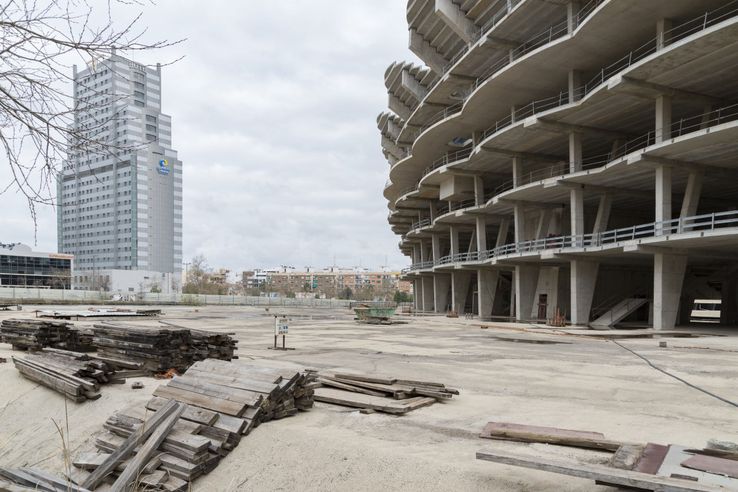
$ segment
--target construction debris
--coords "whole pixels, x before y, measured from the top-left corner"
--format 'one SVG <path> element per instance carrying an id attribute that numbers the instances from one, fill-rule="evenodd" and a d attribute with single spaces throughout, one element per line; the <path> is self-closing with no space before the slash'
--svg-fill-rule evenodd
<path id="1" fill-rule="evenodd" d="M 56 349 L 46 348 L 41 352 L 28 355 L 23 358 L 12 357 L 17 370 L 25 377 L 60 393 L 77 403 L 100 398 L 99 388 L 102 384 L 111 383 L 123 383 L 124 379 L 115 373 L 116 366 L 109 362 L 83 353 L 79 353 Z"/>
<path id="2" fill-rule="evenodd" d="M 14 350 L 40 350 L 46 347 L 50 347 L 82 352 L 93 351 L 92 340 L 92 333 L 87 330 L 77 329 L 69 322 L 35 319 L 7 319 L 0 324 L 0 341 L 12 345 Z"/>
<path id="3" fill-rule="evenodd" d="M 331 388 L 316 388 L 314 399 L 322 402 L 363 409 L 370 409 L 381 412 L 393 414 L 401 414 L 441 401 L 450 399 L 454 395 L 458 395 L 459 391 L 439 383 L 407 380 L 354 374 L 328 373 L 318 375 L 318 383 Z"/>
<path id="4" fill-rule="evenodd" d="M 196 361 L 211 358 L 230 360 L 235 358 L 236 342 L 229 334 L 186 329 L 187 328 L 167 328 L 96 324 L 93 329 L 94 333 L 93 342 L 101 356 L 127 359 L 139 362 L 151 373 L 163 373 L 173 369 L 180 373 L 184 372 Z"/>
<path id="5" fill-rule="evenodd" d="M 540 457 L 514 454 L 497 450 L 482 450 L 477 453 L 477 459 L 580 477 L 593 479 L 597 484 L 615 486 L 632 487 L 645 490 L 691 491 L 738 490 L 738 460 L 729 456 L 712 456 L 713 453 L 733 453 L 725 449 L 714 449 L 715 442 L 711 441 L 705 449 L 698 450 L 676 445 L 663 445 L 651 443 L 635 444 L 608 440 L 601 433 L 497 422 L 489 422 L 479 436 L 483 438 L 531 443 L 541 443 L 576 447 L 614 453 L 608 464 L 577 463 L 552 460 L 548 456 Z"/>

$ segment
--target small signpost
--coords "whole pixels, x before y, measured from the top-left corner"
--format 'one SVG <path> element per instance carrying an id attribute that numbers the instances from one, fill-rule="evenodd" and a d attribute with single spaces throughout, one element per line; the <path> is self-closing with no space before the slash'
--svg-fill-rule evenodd
<path id="1" fill-rule="evenodd" d="M 288 350 L 286 347 L 286 336 L 289 330 L 288 318 L 275 315 L 274 345 L 272 349 L 279 350 Z M 281 334 L 282 338 L 282 348 L 278 347 L 278 338 Z"/>

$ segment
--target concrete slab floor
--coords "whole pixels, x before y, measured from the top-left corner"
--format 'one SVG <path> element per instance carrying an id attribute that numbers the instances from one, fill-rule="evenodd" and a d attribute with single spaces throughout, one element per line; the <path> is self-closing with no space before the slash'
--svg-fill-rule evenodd
<path id="1" fill-rule="evenodd" d="M 492 420 L 597 431 L 614 440 L 704 446 L 709 438 L 738 441 L 738 409 L 701 393 L 657 371 L 613 342 L 560 334 L 555 330 L 520 331 L 525 325 L 495 325 L 482 329 L 477 321 L 442 317 L 404 318 L 405 324 L 383 325 L 357 324 L 348 310 L 257 308 L 163 306 L 164 321 L 188 327 L 236 332 L 241 359 L 260 359 L 270 365 L 353 371 L 443 382 L 461 390 L 459 397 L 397 417 L 379 414 L 363 415 L 345 408 L 318 403 L 312 411 L 258 427 L 212 473 L 195 481 L 195 491 L 270 490 L 388 490 L 584 491 L 613 489 L 596 486 L 590 481 L 475 460 L 475 452 L 483 447 L 604 463 L 611 455 L 566 448 L 482 440 L 477 437 L 485 423 Z M 141 390 L 130 390 L 130 384 L 104 386 L 100 400 L 66 406 L 61 396 L 20 377 L 9 358 L 19 353 L 0 343 L 0 356 L 9 360 L 0 366 L 0 464 L 6 466 L 37 466 L 59 474 L 63 469 L 62 444 L 54 423 L 69 424 L 71 454 L 91 450 L 106 418 L 116 410 L 143 405 L 160 382 L 149 378 L 135 378 L 146 386 Z M 621 340 L 617 341 L 690 382 L 730 400 L 738 402 L 738 330 L 710 328 L 725 336 Z M 266 349 L 273 341 L 273 317 L 275 313 L 292 315 L 287 345 L 297 350 L 283 352 Z M 28 305 L 20 312 L 0 312 L 0 319 L 33 316 Z M 159 325 L 157 320 L 131 320 L 133 324 Z M 524 343 L 530 341 L 553 340 L 567 343 Z"/>

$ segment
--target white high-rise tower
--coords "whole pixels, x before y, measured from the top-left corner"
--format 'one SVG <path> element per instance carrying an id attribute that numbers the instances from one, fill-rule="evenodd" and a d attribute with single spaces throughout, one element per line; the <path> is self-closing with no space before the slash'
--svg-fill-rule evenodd
<path id="1" fill-rule="evenodd" d="M 114 54 L 109 59 L 90 64 L 82 72 L 74 68 L 74 138 L 63 170 L 58 179 L 58 247 L 60 252 L 75 255 L 75 283 L 76 287 L 128 292 L 148 291 L 157 286 L 166 293 L 180 284 L 182 257 L 182 165 L 171 145 L 171 116 L 161 113 L 161 66 L 152 69 Z"/>

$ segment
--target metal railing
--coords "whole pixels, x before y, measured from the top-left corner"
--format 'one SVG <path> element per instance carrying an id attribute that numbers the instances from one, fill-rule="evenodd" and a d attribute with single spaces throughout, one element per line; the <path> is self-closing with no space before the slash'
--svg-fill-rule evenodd
<path id="1" fill-rule="evenodd" d="M 606 246 L 634 240 L 666 236 L 683 233 L 713 231 L 718 229 L 734 227 L 738 229 L 738 210 L 733 210 L 653 222 L 597 233 L 551 237 L 508 244 L 481 252 L 462 253 L 444 256 L 437 262 L 422 262 L 422 268 L 429 268 L 446 264 L 482 261 L 493 258 L 516 254 L 535 253 L 547 250 L 557 250 L 569 248 L 582 248 Z M 410 269 L 416 269 L 414 264 Z"/>
<path id="2" fill-rule="evenodd" d="M 431 218 L 426 218 L 413 223 L 412 222 L 411 229 L 412 230 L 418 229 L 420 228 L 429 226 L 433 222 L 429 219 Z"/>
<path id="3" fill-rule="evenodd" d="M 458 151 L 452 152 L 446 154 L 440 158 L 435 160 L 430 166 L 426 167 L 422 173 L 423 178 L 424 177 L 434 170 L 449 164 L 461 161 L 467 159 L 471 154 L 474 149 L 470 147 Z"/>

